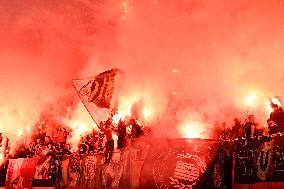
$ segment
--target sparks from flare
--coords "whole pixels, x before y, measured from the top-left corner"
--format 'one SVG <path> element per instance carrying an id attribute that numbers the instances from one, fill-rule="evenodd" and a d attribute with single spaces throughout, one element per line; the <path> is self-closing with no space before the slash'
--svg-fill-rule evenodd
<path id="1" fill-rule="evenodd" d="M 125 20 L 127 19 L 127 15 L 129 11 L 130 8 L 132 8 L 132 4 L 131 0 L 121 0 L 122 14 L 122 20 L 126 21 Z"/>

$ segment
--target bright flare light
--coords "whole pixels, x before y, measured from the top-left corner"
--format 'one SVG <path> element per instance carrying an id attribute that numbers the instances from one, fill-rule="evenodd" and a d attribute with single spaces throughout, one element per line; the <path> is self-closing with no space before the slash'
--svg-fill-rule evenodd
<path id="1" fill-rule="evenodd" d="M 257 96 L 255 95 L 251 95 L 247 97 L 246 101 L 246 105 L 250 107 L 251 106 L 252 106 L 254 102 L 257 98 Z"/>
<path id="2" fill-rule="evenodd" d="M 187 122 L 183 125 L 179 127 L 179 129 L 181 133 L 184 138 L 205 138 L 205 137 L 202 133 L 205 131 L 204 124 L 200 122 L 192 121 L 188 122 Z"/>
<path id="3" fill-rule="evenodd" d="M 117 112 L 118 112 L 117 114 L 113 116 L 113 123 L 118 124 L 118 123 L 120 119 L 124 120 L 125 117 L 130 116 L 131 116 L 131 111 L 132 105 L 138 101 L 141 97 L 142 96 L 136 95 L 130 95 L 132 96 L 122 97 L 120 98 L 119 103 L 118 109 Z"/>
<path id="4" fill-rule="evenodd" d="M 143 115 L 146 120 L 149 119 L 150 115 L 151 117 L 152 112 L 149 108 L 143 107 Z"/>
<path id="5" fill-rule="evenodd" d="M 121 118 L 124 122 L 124 118 L 127 116 L 131 116 L 131 110 L 132 104 L 126 104 L 125 102 L 125 104 L 121 106 L 120 105 L 118 109 L 118 113 L 116 114 L 112 117 L 113 121 L 113 123 L 118 124 L 118 123 Z"/>
<path id="6" fill-rule="evenodd" d="M 85 125 L 78 125 L 78 126 L 75 132 L 79 135 L 80 135 L 86 132 L 87 130 Z"/>
<path id="7" fill-rule="evenodd" d="M 21 129 L 17 131 L 17 136 L 20 137 L 23 135 L 23 129 L 22 131 Z"/>

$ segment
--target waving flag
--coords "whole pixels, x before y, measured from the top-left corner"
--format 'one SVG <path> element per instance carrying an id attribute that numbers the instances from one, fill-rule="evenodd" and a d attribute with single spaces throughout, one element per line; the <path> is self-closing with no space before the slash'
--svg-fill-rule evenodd
<path id="1" fill-rule="evenodd" d="M 110 109 L 111 106 L 115 83 L 114 80 L 117 73 L 122 72 L 118 69 L 113 69 L 106 71 L 92 78 L 73 80 L 73 84 L 78 93 L 79 96 L 85 106 L 95 121 L 98 123 L 101 121 L 105 121 L 106 119 L 110 117 L 111 110 Z"/>

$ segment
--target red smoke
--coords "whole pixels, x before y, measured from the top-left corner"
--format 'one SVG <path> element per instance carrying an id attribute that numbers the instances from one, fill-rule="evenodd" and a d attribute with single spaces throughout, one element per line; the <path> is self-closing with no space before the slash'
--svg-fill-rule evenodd
<path id="1" fill-rule="evenodd" d="M 279 1 L 272 2 L 264 0 L 258 1 L 201 1 L 174 0 L 138 1 L 134 0 L 122 1 L 111 0 L 101 1 L 76 0 L 48 1 L 31 1 L 5 0 L 0 3 L 0 81 L 1 87 L 0 106 L 0 122 L 2 130 L 10 134 L 16 128 L 25 129 L 38 121 L 41 113 L 47 110 L 52 114 L 59 115 L 60 119 L 66 119 L 66 114 L 55 111 L 60 107 L 75 107 L 72 101 L 78 102 L 77 94 L 72 86 L 71 79 L 89 77 L 111 68 L 121 68 L 124 72 L 123 81 L 124 85 L 119 90 L 121 104 L 136 95 L 138 102 L 142 97 L 154 116 L 160 120 L 167 110 L 169 96 L 174 92 L 178 98 L 177 113 L 180 124 L 195 121 L 203 123 L 206 128 L 216 120 L 233 121 L 233 117 L 245 115 L 247 110 L 245 99 L 253 93 L 257 93 L 261 105 L 251 108 L 255 113 L 259 112 L 258 121 L 267 120 L 260 115 L 266 115 L 265 105 L 267 98 L 276 95 L 283 96 L 284 24 L 283 19 L 284 15 L 283 6 Z M 61 102 L 67 100 L 67 104 Z"/>

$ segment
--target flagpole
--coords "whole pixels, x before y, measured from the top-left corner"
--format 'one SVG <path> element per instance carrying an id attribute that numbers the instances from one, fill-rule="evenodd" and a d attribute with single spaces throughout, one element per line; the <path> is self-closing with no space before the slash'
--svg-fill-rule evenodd
<path id="1" fill-rule="evenodd" d="M 77 93 L 77 95 L 78 95 L 81 102 L 84 106 L 90 115 L 93 120 L 97 126 L 98 127 L 99 126 L 92 115 L 89 111 L 85 104 L 83 103 L 83 99 L 81 97 L 81 95 L 80 95 L 78 90 L 77 90 L 75 85 L 73 81 L 72 82 L 73 86 L 75 89 Z"/>

